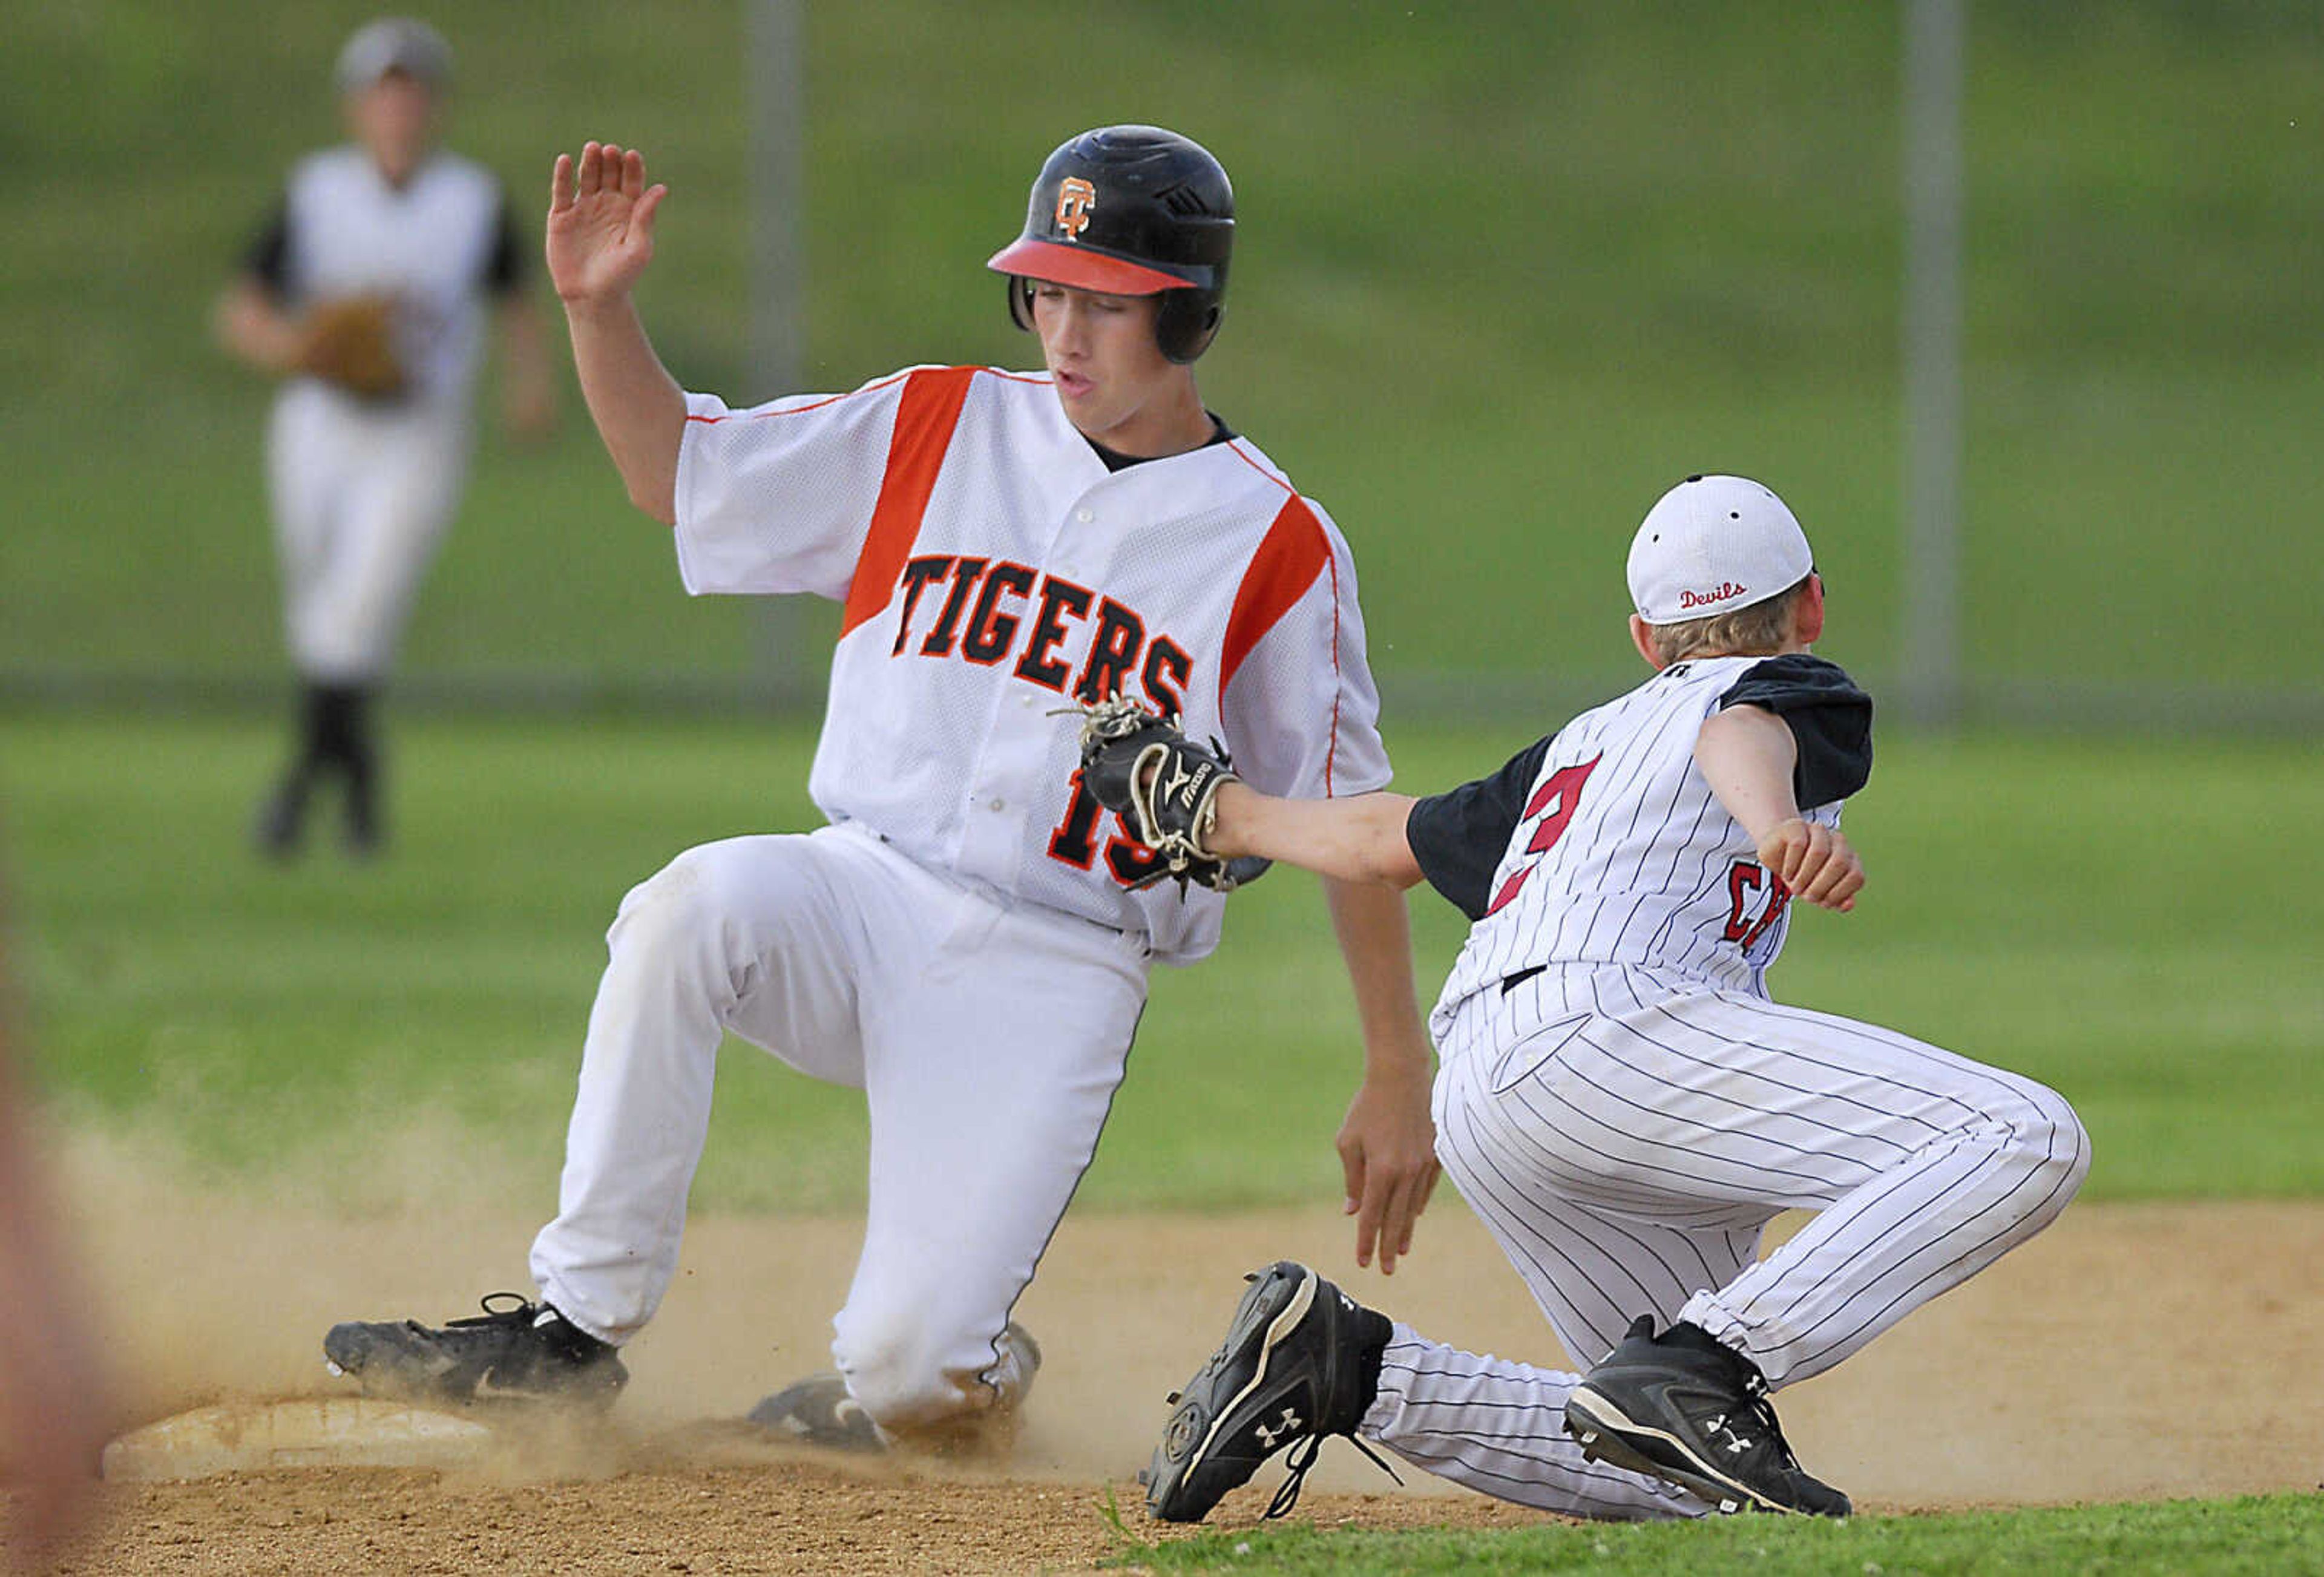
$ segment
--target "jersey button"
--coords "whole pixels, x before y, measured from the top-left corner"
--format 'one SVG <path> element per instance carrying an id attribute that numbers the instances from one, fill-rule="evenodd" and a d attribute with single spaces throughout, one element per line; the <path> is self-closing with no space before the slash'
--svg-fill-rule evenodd
<path id="1" fill-rule="evenodd" d="M 989 808 L 994 812 L 1001 812 L 1005 807 L 1005 800 L 996 797 L 989 801 Z"/>
<path id="2" fill-rule="evenodd" d="M 1074 518 L 1077 522 L 1085 525 L 1092 523 L 1094 519 L 1094 512 L 1084 505 L 1075 510 Z"/>

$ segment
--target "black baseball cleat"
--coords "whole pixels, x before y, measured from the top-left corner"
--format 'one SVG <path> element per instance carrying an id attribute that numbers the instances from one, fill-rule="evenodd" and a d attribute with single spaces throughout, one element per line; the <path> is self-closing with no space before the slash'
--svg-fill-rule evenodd
<path id="1" fill-rule="evenodd" d="M 760 1401 L 747 1416 L 750 1422 L 789 1439 L 827 1449 L 857 1452 L 880 1452 L 889 1444 L 869 1415 L 851 1395 L 842 1376 L 835 1371 L 824 1371 L 805 1378 Z M 1015 1350 L 1024 1380 L 1001 1406 L 1010 1412 L 1021 1406 L 1042 1361 L 1041 1349 L 1025 1327 L 1010 1321 L 1001 1338 L 1003 1346 Z"/>
<path id="2" fill-rule="evenodd" d="M 1651 1314 L 1633 1322 L 1623 1342 L 1584 1376 L 1566 1403 L 1564 1427 L 1582 1444 L 1585 1456 L 1651 1475 L 1688 1489 L 1725 1513 L 1748 1509 L 1840 1517 L 1851 1514 L 1849 1497 L 1803 1471 L 1780 1430 L 1762 1375 L 1748 1360 L 1691 1323 L 1678 1323 L 1655 1338 Z"/>
<path id="3" fill-rule="evenodd" d="M 498 1401 L 604 1406 L 611 1405 L 629 1378 L 613 1346 L 579 1330 L 551 1306 L 530 1303 L 516 1293 L 495 1293 L 482 1300 L 485 1314 L 432 1328 L 410 1320 L 395 1323 L 343 1323 L 329 1329 L 323 1344 L 331 1372 L 355 1377 L 366 1396 L 429 1403 L 465 1405 Z"/>
<path id="4" fill-rule="evenodd" d="M 1200 1522 L 1227 1492 L 1246 1483 L 1274 1453 L 1290 1448 L 1289 1475 L 1264 1514 L 1270 1518 L 1290 1511 L 1325 1436 L 1345 1435 L 1384 1470 L 1388 1466 L 1353 1434 L 1377 1393 L 1381 1355 L 1393 1332 L 1389 1319 L 1360 1305 L 1304 1265 L 1285 1260 L 1252 1276 L 1221 1346 L 1171 1401 L 1177 1405 L 1148 1468 L 1140 1475 L 1151 1515 L 1165 1521 Z"/>

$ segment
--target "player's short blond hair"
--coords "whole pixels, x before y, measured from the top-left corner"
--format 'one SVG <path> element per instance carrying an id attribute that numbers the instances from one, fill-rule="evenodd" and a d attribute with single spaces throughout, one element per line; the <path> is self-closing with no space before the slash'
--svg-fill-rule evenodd
<path id="1" fill-rule="evenodd" d="M 1791 633 L 1794 610 L 1813 573 L 1770 598 L 1731 612 L 1671 624 L 1648 627 L 1649 641 L 1657 658 L 1665 666 L 1693 657 L 1771 655 L 1778 650 Z"/>

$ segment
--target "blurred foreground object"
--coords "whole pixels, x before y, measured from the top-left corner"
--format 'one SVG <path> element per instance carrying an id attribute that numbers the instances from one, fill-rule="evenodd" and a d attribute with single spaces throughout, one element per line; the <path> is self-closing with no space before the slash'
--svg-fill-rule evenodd
<path id="1" fill-rule="evenodd" d="M 87 1308 L 60 1244 L 46 1178 L 33 1151 L 27 1095 L 17 1075 L 9 1038 L 14 1016 L 5 975 L 5 930 L 0 930 L 0 1481 L 10 1493 L 5 1549 L 17 1566 L 36 1571 L 60 1552 L 84 1518 L 103 1441 L 106 1407 Z"/>

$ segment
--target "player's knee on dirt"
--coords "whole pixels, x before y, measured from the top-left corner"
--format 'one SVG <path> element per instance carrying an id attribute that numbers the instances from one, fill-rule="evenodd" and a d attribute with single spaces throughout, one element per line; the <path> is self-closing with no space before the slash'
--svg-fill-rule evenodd
<path id="1" fill-rule="evenodd" d="M 906 1434 L 960 1422 L 1003 1405 L 1003 1391 L 993 1382 L 1010 1379 L 992 1373 L 1000 1360 L 990 1332 L 976 1334 L 918 1311 L 899 1311 L 890 1315 L 843 1317 L 833 1351 L 854 1398 L 883 1430 Z"/>

